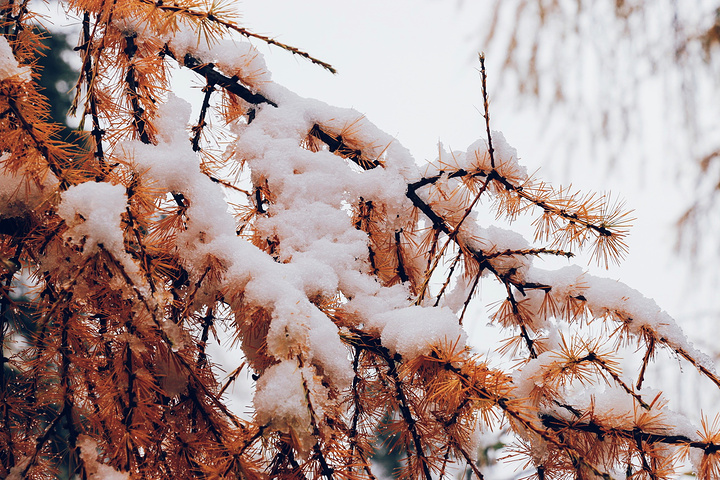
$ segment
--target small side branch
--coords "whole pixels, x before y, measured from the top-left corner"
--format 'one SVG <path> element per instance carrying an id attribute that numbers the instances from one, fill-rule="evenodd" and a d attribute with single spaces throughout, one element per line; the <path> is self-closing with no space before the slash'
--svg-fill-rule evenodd
<path id="1" fill-rule="evenodd" d="M 237 80 L 227 76 L 217 71 L 212 63 L 204 63 L 188 53 L 183 60 L 184 66 L 202 75 L 209 83 L 220 86 L 229 92 L 234 94 L 253 105 L 266 104 L 277 107 L 276 103 L 259 93 L 254 93 L 244 86 Z M 166 54 L 170 52 L 166 48 Z"/>
<path id="2" fill-rule="evenodd" d="M 553 431 L 574 431 L 594 434 L 600 438 L 606 438 L 609 434 L 623 438 L 632 438 L 647 443 L 660 443 L 669 445 L 686 446 L 697 449 L 703 450 L 706 454 L 720 451 L 720 445 L 710 442 L 694 441 L 688 437 L 683 435 L 657 434 L 643 431 L 638 428 L 631 430 L 605 427 L 593 421 L 581 422 L 568 420 L 549 415 L 541 415 L 542 425 Z"/>
<path id="3" fill-rule="evenodd" d="M 376 159 L 369 159 L 365 157 L 360 149 L 353 148 L 344 141 L 341 135 L 333 135 L 324 130 L 320 125 L 314 124 L 308 134 L 323 142 L 327 145 L 330 152 L 335 153 L 344 158 L 348 158 L 365 170 L 371 169 L 381 165 L 380 161 Z"/>
<path id="4" fill-rule="evenodd" d="M 83 16 L 82 29 L 82 45 L 75 49 L 84 50 L 83 54 L 85 59 L 81 76 L 84 74 L 87 91 L 87 100 L 92 123 L 92 129 L 90 133 L 93 138 L 95 146 L 95 150 L 94 155 L 98 162 L 100 168 L 100 172 L 96 177 L 96 181 L 102 181 L 108 172 L 106 167 L 103 143 L 103 139 L 105 132 L 100 125 L 97 102 L 94 89 L 94 72 L 92 60 L 90 53 L 91 38 L 90 27 L 90 16 L 89 12 L 85 11 Z M 75 102 L 70 113 L 76 113 Z M 76 88 L 80 89 L 79 84 Z"/>
<path id="5" fill-rule="evenodd" d="M 270 45 L 278 47 L 291 53 L 306 59 L 313 63 L 322 67 L 334 74 L 337 73 L 332 65 L 320 60 L 297 48 L 274 39 L 270 37 L 252 32 L 239 26 L 232 22 L 222 18 L 212 11 L 204 12 L 172 3 L 163 3 L 162 1 L 150 0 L 140 0 L 146 4 L 151 5 L 160 10 L 171 14 L 176 13 L 181 13 L 199 20 L 209 22 L 213 24 L 218 25 L 228 30 L 236 32 L 243 36 L 260 40 Z"/>
<path id="6" fill-rule="evenodd" d="M 203 89 L 204 95 L 200 113 L 199 115 L 198 122 L 192 129 L 193 133 L 193 137 L 191 141 L 193 151 L 198 153 L 201 149 L 199 144 L 203 129 L 207 125 L 205 120 L 210 102 L 210 98 L 215 89 L 213 84 L 208 81 L 207 85 Z"/>
<path id="7" fill-rule="evenodd" d="M 489 108 L 489 103 L 487 89 L 487 80 L 485 66 L 485 58 L 484 53 L 479 53 L 479 59 L 481 66 L 481 71 L 480 69 L 482 87 L 483 103 L 484 111 L 483 116 L 485 120 L 486 128 L 486 132 L 488 143 L 488 150 L 491 162 L 491 168 L 495 168 L 494 150 L 492 142 L 492 138 L 490 129 Z"/>
<path id="8" fill-rule="evenodd" d="M 144 108 L 140 105 L 138 89 L 139 85 L 137 81 L 133 61 L 137 48 L 135 41 L 136 35 L 132 34 L 125 37 L 126 45 L 124 52 L 127 57 L 129 64 L 125 79 L 128 89 L 128 94 L 133 113 L 133 125 L 142 143 L 147 144 L 151 144 L 151 139 L 147 129 L 147 124 L 144 116 L 145 112 Z"/>

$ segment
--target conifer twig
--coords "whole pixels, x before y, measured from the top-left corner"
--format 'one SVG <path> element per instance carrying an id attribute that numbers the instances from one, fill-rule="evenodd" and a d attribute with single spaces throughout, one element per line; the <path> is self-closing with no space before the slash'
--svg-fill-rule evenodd
<path id="1" fill-rule="evenodd" d="M 214 84 L 208 82 L 206 86 L 203 89 L 204 95 L 202 105 L 201 107 L 197 124 L 192 128 L 193 136 L 191 140 L 193 151 L 197 152 L 201 150 L 199 143 L 203 129 L 206 125 L 205 119 L 210 103 L 210 98 L 213 92 L 215 91 Z"/>
<path id="2" fill-rule="evenodd" d="M 228 20 L 223 19 L 220 15 L 215 14 L 212 10 L 207 12 L 202 12 L 177 4 L 166 4 L 161 1 L 147 0 L 140 0 L 141 2 L 154 7 L 162 11 L 173 14 L 178 13 L 183 14 L 201 21 L 206 21 L 220 25 L 228 30 L 236 32 L 248 38 L 254 38 L 270 45 L 275 46 L 308 60 L 312 63 L 320 66 L 334 74 L 338 72 L 329 64 L 316 58 L 305 52 L 297 48 L 279 41 L 270 37 L 252 32 Z"/>
<path id="3" fill-rule="evenodd" d="M 483 109 L 484 107 L 483 117 L 485 120 L 486 131 L 488 146 L 488 151 L 491 163 L 491 168 L 495 169 L 496 167 L 494 155 L 494 150 L 492 142 L 492 137 L 490 129 L 489 104 L 487 85 L 487 79 L 485 67 L 485 57 L 484 53 L 479 53 L 479 59 L 481 67 L 480 71 L 481 75 L 481 87 L 483 98 Z"/>

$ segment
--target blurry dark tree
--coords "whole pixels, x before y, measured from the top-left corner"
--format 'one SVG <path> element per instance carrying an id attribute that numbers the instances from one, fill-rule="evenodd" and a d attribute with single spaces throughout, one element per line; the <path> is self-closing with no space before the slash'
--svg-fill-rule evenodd
<path id="1" fill-rule="evenodd" d="M 71 91 L 75 84 L 79 71 L 67 61 L 67 54 L 75 55 L 65 33 L 59 32 L 53 32 L 41 27 L 37 27 L 42 33 L 43 38 L 42 42 L 46 47 L 43 55 L 38 58 L 38 64 L 41 70 L 41 76 L 38 83 L 43 88 L 42 92 L 48 99 L 52 119 L 56 122 L 64 125 L 66 129 L 60 134 L 64 138 L 72 135 L 73 128 L 68 125 L 67 117 L 72 101 L 72 95 Z"/>
<path id="2" fill-rule="evenodd" d="M 72 101 L 70 91 L 77 78 L 79 71 L 66 60 L 64 53 L 73 53 L 66 34 L 59 32 L 52 32 L 38 25 L 36 32 L 40 37 L 45 48 L 36 61 L 41 73 L 38 82 L 42 89 L 42 93 L 47 99 L 51 119 L 62 127 L 57 135 L 69 142 L 76 142 L 80 140 L 78 133 L 68 122 L 68 114 Z M 12 292 L 11 298 L 3 298 L 0 304 L 0 314 L 3 318 L 3 328 L 15 332 L 18 337 L 29 343 L 36 332 L 37 309 L 26 287 L 17 284 L 11 289 L 11 282 L 24 282 L 28 279 L 23 276 L 14 280 L 19 265 L 17 259 L 2 259 L 6 269 L 1 277 L 3 285 Z M 54 447 L 53 453 L 59 459 L 58 464 L 57 478 L 62 479 L 70 478 L 69 472 L 76 469 L 67 450 L 69 429 L 62 425 L 53 430 L 52 438 L 49 444 Z M 12 385 L 18 374 L 17 370 L 8 362 L 3 362 L 4 373 L 8 383 Z M 57 416 L 60 406 L 55 405 L 37 413 L 39 418 L 46 418 L 48 423 L 52 418 Z M 22 395 L 17 391 L 10 394 Z"/>

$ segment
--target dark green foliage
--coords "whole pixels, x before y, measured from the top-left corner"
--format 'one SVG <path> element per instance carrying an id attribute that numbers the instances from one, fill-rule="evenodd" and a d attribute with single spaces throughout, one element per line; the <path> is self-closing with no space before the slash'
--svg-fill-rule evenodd
<path id="1" fill-rule="evenodd" d="M 44 38 L 42 42 L 47 48 L 38 60 L 37 65 L 41 72 L 39 83 L 42 88 L 41 93 L 47 97 L 50 105 L 50 115 L 55 122 L 64 125 L 61 135 L 64 140 L 69 141 L 76 139 L 77 135 L 68 124 L 67 116 L 72 101 L 70 93 L 77 80 L 79 71 L 70 64 L 65 58 L 64 53 L 73 54 L 73 49 L 68 40 L 68 35 L 58 32 L 51 32 L 41 27 L 37 27 L 38 32 L 42 32 Z"/>

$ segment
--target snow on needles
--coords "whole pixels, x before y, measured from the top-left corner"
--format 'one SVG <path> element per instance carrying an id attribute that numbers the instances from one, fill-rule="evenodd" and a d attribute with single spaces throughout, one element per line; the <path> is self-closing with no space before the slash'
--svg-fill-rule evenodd
<path id="1" fill-rule="evenodd" d="M 259 105 L 252 123 L 238 122 L 229 126 L 236 136 L 234 159 L 249 165 L 254 185 L 269 184 L 274 198 L 264 206 L 268 212 L 253 224 L 253 233 L 257 238 L 276 239 L 278 247 L 272 256 L 235 234 L 235 225 L 220 187 L 204 175 L 186 137 L 190 108 L 184 101 L 171 95 L 160 111 L 158 128 L 160 141 L 157 145 L 144 145 L 137 141 L 125 143 L 126 156 L 146 182 L 163 191 L 181 192 L 188 201 L 186 230 L 178 239 L 186 269 L 197 279 L 210 256 L 226 265 L 224 284 L 243 289 L 243 299 L 232 308 L 240 310 L 254 304 L 268 310 L 271 320 L 266 342 L 267 352 L 279 362 L 265 371 L 257 385 L 255 404 L 257 418 L 279 430 L 310 431 L 305 390 L 314 365 L 331 387 L 348 388 L 353 376 L 347 348 L 341 343 L 339 329 L 309 298 L 331 298 L 342 292 L 346 311 L 357 313 L 367 328 L 380 334 L 382 344 L 392 352 L 410 358 L 428 353 L 439 342 L 465 342 L 467 337 L 451 309 L 409 306 L 410 293 L 405 286 L 381 287 L 370 275 L 366 234 L 356 228 L 343 206 L 360 198 L 384 206 L 387 219 L 396 219 L 398 230 L 413 207 L 406 195 L 407 185 L 423 177 L 408 152 L 355 111 L 331 107 L 319 101 L 302 98 L 264 78 L 262 92 L 279 106 Z M 352 136 L 376 148 L 369 156 L 383 159 L 383 168 L 358 169 L 327 150 L 311 151 L 301 146 L 315 124 L 337 131 L 352 130 Z M 470 217 L 463 226 L 463 235 L 487 240 L 474 243 L 480 248 L 496 251 L 512 248 L 525 248 L 528 244 L 516 234 L 492 228 L 481 228 Z M 527 179 L 526 169 L 518 163 L 517 153 L 497 131 L 493 135 L 497 172 L 518 185 Z M 486 144 L 479 140 L 457 159 L 457 168 L 490 171 Z M 191 53 L 206 58 L 218 53 L 201 45 L 176 39 L 173 45 L 178 54 Z M 512 268 L 530 277 L 531 260 L 512 257 Z M 314 406 L 330 401 L 325 389 L 314 389 Z M 605 296 L 627 293 L 606 289 L 590 308 L 600 309 Z M 234 50 L 233 55 L 252 54 L 255 62 L 261 62 L 256 51 Z M 294 358 L 300 355 L 311 363 L 300 366 Z"/>
<path id="2" fill-rule="evenodd" d="M 197 284 L 212 261 L 223 265 L 217 291 L 242 291 L 242 296 L 226 299 L 235 313 L 260 308 L 270 319 L 265 345 L 272 362 L 259 377 L 254 402 L 258 422 L 279 431 L 296 433 L 308 453 L 314 442 L 309 400 L 317 417 L 333 399 L 329 389 L 345 390 L 351 385 L 354 375 L 348 349 L 341 339 L 342 331 L 315 299 L 342 302 L 344 310 L 357 314 L 357 326 L 379 335 L 383 347 L 407 359 L 429 354 L 434 346 L 443 343 L 465 345 L 467 336 L 458 320 L 459 298 L 451 302 L 453 308 L 415 305 L 408 285 L 384 287 L 375 279 L 369 258 L 367 234 L 356 227 L 346 207 L 360 200 L 382 206 L 388 232 L 400 232 L 415 208 L 407 195 L 409 184 L 423 178 L 408 151 L 354 110 L 335 108 L 318 101 L 301 98 L 256 72 L 264 71 L 263 57 L 247 44 L 209 46 L 176 34 L 171 45 L 180 59 L 186 52 L 211 61 L 257 88 L 279 105 L 258 105 L 252 122 L 238 121 L 228 126 L 236 136 L 231 162 L 243 162 L 250 169 L 254 185 L 270 185 L 273 197 L 260 206 L 268 211 L 251 226 L 254 238 L 278 244 L 270 254 L 238 234 L 223 189 L 205 174 L 187 136 L 191 107 L 172 93 L 158 109 L 156 145 L 135 140 L 123 142 L 118 155 L 158 204 L 170 194 L 183 194 L 184 227 L 174 240 L 183 268 L 188 272 L 190 284 Z M 496 272 L 551 286 L 551 294 L 560 297 L 582 283 L 582 294 L 592 315 L 602 317 L 608 311 L 623 312 L 636 335 L 646 325 L 671 344 L 699 356 L 673 321 L 652 302 L 623 284 L 582 274 L 579 269 L 545 272 L 532 267 L 532 260 L 522 255 L 498 255 L 493 260 Z M 66 223 L 65 241 L 80 246 L 86 256 L 103 247 L 132 274 L 139 269 L 125 248 L 122 223 L 128 200 L 124 186 L 87 182 L 67 188 L 56 212 Z M 500 133 L 494 132 L 495 165 L 490 164 L 486 143 L 478 141 L 461 154 L 453 154 L 454 168 L 472 172 L 495 172 L 516 187 L 529 178 L 516 153 Z M 528 248 L 529 243 L 513 232 L 478 225 L 474 216 L 456 212 L 447 203 L 447 218 L 463 221 L 460 240 L 478 251 L 499 252 Z M 362 153 L 380 163 L 378 168 L 362 169 L 328 150 L 304 148 L 307 135 L 317 124 L 336 132 L 352 132 L 352 137 L 367 147 Z M 18 70 L 7 57 L 9 48 L 3 39 L 0 43 L 0 64 Z M 438 189 L 461 180 L 446 176 L 438 181 Z M 539 303 L 542 292 L 527 292 L 528 303 Z M 92 460 L 92 444 L 84 443 L 83 454 Z M 444 165 L 435 165 L 433 175 L 448 171 Z M 533 328 L 549 328 L 548 323 L 538 322 Z M 542 365 L 539 358 L 528 369 Z"/>
<path id="3" fill-rule="evenodd" d="M 31 70 L 28 66 L 20 67 L 6 38 L 3 35 L 0 39 L 0 81 L 15 77 L 23 81 L 29 81 L 31 78 Z"/>
<path id="4" fill-rule="evenodd" d="M 68 243 L 80 245 L 85 256 L 97 252 L 100 246 L 112 254 L 117 261 L 121 262 L 130 274 L 137 273 L 138 269 L 129 254 L 125 251 L 123 233 L 121 226 L 122 214 L 126 211 L 127 197 L 123 186 L 106 183 L 86 182 L 69 188 L 63 193 L 61 202 L 57 209 L 57 213 L 65 222 L 68 228 L 63 237 Z"/>
<path id="5" fill-rule="evenodd" d="M 371 319 L 370 328 L 376 327 L 381 333 L 381 341 L 393 354 L 397 353 L 406 358 L 414 358 L 420 355 L 428 353 L 428 346 L 454 342 L 459 340 L 463 345 L 468 337 L 459 324 L 456 316 L 448 309 L 441 309 L 412 306 L 377 315 Z"/>
<path id="6" fill-rule="evenodd" d="M 109 466 L 98 461 L 98 449 L 97 442 L 88 436 L 81 436 L 78 440 L 78 445 L 80 448 L 80 456 L 82 459 L 84 467 L 89 475 L 88 480 L 130 480 L 130 474 L 126 472 L 119 472 Z"/>
<path id="7" fill-rule="evenodd" d="M 715 367 L 712 359 L 696 349 L 673 318 L 658 306 L 655 301 L 646 297 L 636 290 L 619 281 L 587 274 L 579 266 L 572 266 L 553 271 L 548 271 L 534 267 L 530 268 L 526 278 L 530 281 L 552 286 L 552 294 L 559 298 L 573 296 L 583 298 L 593 318 L 602 318 L 610 315 L 622 322 L 627 329 L 638 337 L 642 336 L 644 327 L 656 335 L 658 340 L 676 350 L 685 351 L 697 361 L 699 365 L 714 373 Z"/>

